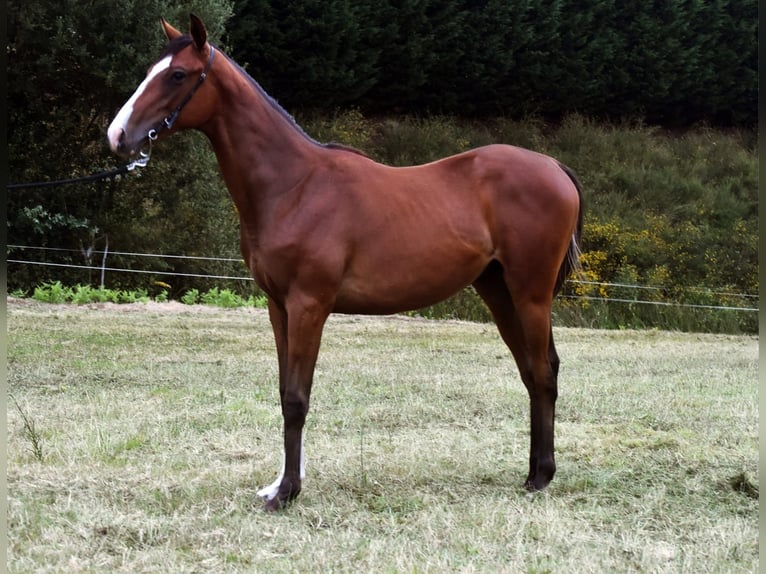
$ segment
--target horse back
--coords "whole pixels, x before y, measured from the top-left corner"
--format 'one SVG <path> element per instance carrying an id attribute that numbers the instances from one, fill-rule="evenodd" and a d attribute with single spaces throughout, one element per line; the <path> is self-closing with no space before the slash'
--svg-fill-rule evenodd
<path id="1" fill-rule="evenodd" d="M 541 154 L 508 145 L 493 145 L 469 151 L 424 165 L 399 168 L 386 166 L 350 153 L 316 174 L 316 192 L 332 195 L 324 240 L 317 239 L 329 253 L 334 251 L 338 288 L 336 310 L 355 312 L 393 312 L 425 306 L 447 297 L 474 281 L 493 259 L 528 276 L 541 266 L 557 271 L 569 244 L 578 208 L 576 188 L 554 159 Z M 368 310 L 367 304 L 373 300 L 377 308 Z M 551 279 L 547 273 L 540 281 L 546 282 Z"/>

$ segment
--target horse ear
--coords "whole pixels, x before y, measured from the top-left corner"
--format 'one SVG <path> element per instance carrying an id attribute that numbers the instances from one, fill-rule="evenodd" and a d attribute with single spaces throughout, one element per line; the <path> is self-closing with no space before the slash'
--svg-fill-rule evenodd
<path id="1" fill-rule="evenodd" d="M 163 29 L 168 41 L 171 41 L 178 37 L 182 35 L 182 33 L 171 25 L 163 18 L 161 16 L 161 22 Z"/>
<path id="2" fill-rule="evenodd" d="M 193 14 L 190 14 L 190 33 L 198 50 L 202 51 L 207 42 L 207 32 L 204 24 L 200 18 Z"/>

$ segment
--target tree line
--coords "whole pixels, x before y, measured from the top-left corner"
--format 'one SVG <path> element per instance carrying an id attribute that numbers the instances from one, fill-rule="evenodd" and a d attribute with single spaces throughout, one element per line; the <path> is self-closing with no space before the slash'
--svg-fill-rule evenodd
<path id="1" fill-rule="evenodd" d="M 368 114 L 437 113 L 462 116 L 519 118 L 533 115 L 556 121 L 570 112 L 605 119 L 642 118 L 648 123 L 677 127 L 703 121 L 720 125 L 756 123 L 757 75 L 757 3 L 753 0 L 658 0 L 302 0 L 236 0 L 226 33 L 236 59 L 247 64 L 249 72 L 289 108 L 331 110 L 355 105 Z"/>

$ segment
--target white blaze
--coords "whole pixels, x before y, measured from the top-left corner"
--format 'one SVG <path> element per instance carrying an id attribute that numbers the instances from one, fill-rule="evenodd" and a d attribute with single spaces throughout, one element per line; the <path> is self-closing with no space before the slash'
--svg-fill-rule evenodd
<path id="1" fill-rule="evenodd" d="M 156 76 L 169 67 L 173 57 L 169 55 L 154 65 L 149 72 L 144 80 L 138 87 L 131 97 L 120 110 L 110 125 L 107 133 L 110 146 L 113 151 L 117 151 L 117 149 L 122 132 L 126 130 L 128 123 L 133 112 L 135 103 L 142 94 L 147 88 L 150 83 Z"/>

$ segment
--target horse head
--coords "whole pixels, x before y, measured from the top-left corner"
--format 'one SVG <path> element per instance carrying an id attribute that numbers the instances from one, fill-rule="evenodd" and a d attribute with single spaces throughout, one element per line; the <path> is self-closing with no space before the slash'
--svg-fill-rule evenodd
<path id="1" fill-rule="evenodd" d="M 194 15 L 190 15 L 190 34 L 183 34 L 163 19 L 161 24 L 169 43 L 157 62 L 151 66 L 145 78 L 111 123 L 107 133 L 110 147 L 114 152 L 127 157 L 148 156 L 147 148 L 152 142 L 173 132 L 201 126 L 212 114 L 215 107 L 215 90 L 205 89 L 203 85 L 212 67 L 216 50 L 207 42 L 207 31 L 202 21 Z"/>

